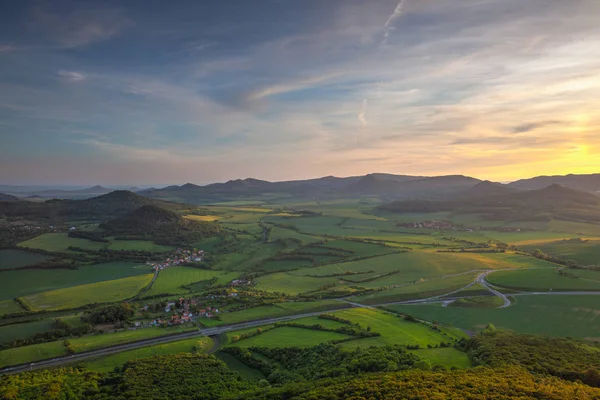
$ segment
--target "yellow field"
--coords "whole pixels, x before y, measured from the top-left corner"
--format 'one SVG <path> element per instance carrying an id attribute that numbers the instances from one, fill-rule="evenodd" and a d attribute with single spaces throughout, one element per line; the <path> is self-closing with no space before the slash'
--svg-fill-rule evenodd
<path id="1" fill-rule="evenodd" d="M 215 215 L 202 215 L 204 216 L 196 215 L 185 215 L 184 218 L 191 220 L 193 220 L 203 222 L 212 222 L 216 221 L 220 219 L 220 217 Z"/>

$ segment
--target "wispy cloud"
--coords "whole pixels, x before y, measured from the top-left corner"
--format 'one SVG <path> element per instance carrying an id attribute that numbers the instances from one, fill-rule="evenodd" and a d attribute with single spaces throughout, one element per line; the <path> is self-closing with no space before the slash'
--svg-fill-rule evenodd
<path id="1" fill-rule="evenodd" d="M 59 77 L 66 81 L 77 82 L 82 81 L 86 79 L 86 75 L 80 72 L 61 69 L 57 73 Z"/>
<path id="2" fill-rule="evenodd" d="M 383 27 L 383 37 L 381 45 L 387 44 L 387 41 L 390 34 L 394 29 L 394 21 L 402 15 L 405 4 L 407 0 L 401 0 L 396 6 L 393 12 L 389 16 L 386 21 Z"/>
<path id="3" fill-rule="evenodd" d="M 363 99 L 361 108 L 358 114 L 358 118 L 361 123 L 363 127 L 367 125 L 366 113 L 368 102 L 367 98 Z"/>
<path id="4" fill-rule="evenodd" d="M 250 100 L 257 100 L 266 98 L 272 96 L 287 93 L 313 88 L 322 83 L 329 81 L 334 78 L 340 76 L 339 72 L 322 76 L 300 79 L 294 79 L 289 81 L 276 84 L 258 89 L 250 93 L 246 98 Z"/>

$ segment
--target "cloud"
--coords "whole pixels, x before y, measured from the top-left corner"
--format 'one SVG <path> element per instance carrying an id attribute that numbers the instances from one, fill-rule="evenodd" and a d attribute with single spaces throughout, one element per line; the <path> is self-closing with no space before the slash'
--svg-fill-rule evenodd
<path id="1" fill-rule="evenodd" d="M 360 111 L 358 114 L 358 118 L 361 123 L 363 127 L 367 125 L 366 115 L 366 111 L 368 103 L 368 101 L 365 97 L 362 102 L 362 106 Z"/>
<path id="2" fill-rule="evenodd" d="M 399 18 L 403 14 L 403 9 L 407 0 L 401 0 L 397 5 L 394 10 L 389 16 L 384 25 L 383 30 L 383 37 L 381 45 L 387 44 L 387 40 L 391 32 L 394 28 L 393 24 L 395 20 Z"/>
<path id="3" fill-rule="evenodd" d="M 15 50 L 15 47 L 8 45 L 0 45 L 0 53 L 7 53 Z"/>
<path id="4" fill-rule="evenodd" d="M 61 79 L 72 82 L 77 82 L 82 81 L 86 79 L 86 75 L 80 72 L 61 69 L 57 73 Z"/>
<path id="5" fill-rule="evenodd" d="M 252 91 L 246 98 L 249 100 L 257 100 L 266 98 L 272 96 L 303 90 L 316 87 L 321 83 L 326 82 L 341 75 L 338 73 L 333 73 L 322 76 L 300 79 L 295 79 L 265 87 Z"/>
<path id="6" fill-rule="evenodd" d="M 125 29 L 132 26 L 133 22 L 117 9 L 101 6 L 82 6 L 81 3 L 68 2 L 64 8 L 56 7 L 51 8 L 39 6 L 34 8 L 29 26 L 32 31 L 42 34 L 44 40 L 48 40 L 54 44 L 64 48 L 75 48 L 111 39 L 119 34 Z"/>
<path id="7" fill-rule="evenodd" d="M 545 126 L 552 125 L 560 124 L 560 122 L 558 121 L 545 121 L 543 122 L 539 122 L 525 123 L 514 127 L 512 130 L 513 133 L 524 133 L 533 131 L 537 129 Z"/>

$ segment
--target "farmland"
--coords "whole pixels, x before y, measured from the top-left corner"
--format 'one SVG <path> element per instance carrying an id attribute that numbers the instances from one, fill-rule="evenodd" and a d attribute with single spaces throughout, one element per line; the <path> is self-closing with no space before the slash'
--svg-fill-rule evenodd
<path id="1" fill-rule="evenodd" d="M 164 344 L 136 349 L 96 359 L 91 360 L 84 363 L 85 367 L 91 371 L 104 372 L 111 372 L 115 367 L 119 367 L 129 360 L 152 357 L 159 355 L 197 352 L 198 353 L 203 353 L 211 349 L 213 345 L 213 340 L 207 337 L 188 339 Z"/>
<path id="2" fill-rule="evenodd" d="M 146 295 L 147 296 L 179 294 L 189 292 L 189 290 L 183 287 L 197 282 L 206 281 L 218 277 L 224 274 L 221 272 L 204 270 L 191 267 L 172 267 L 161 271 L 158 278 L 152 286 L 150 290 Z"/>
<path id="3" fill-rule="evenodd" d="M 516 332 L 568 337 L 585 338 L 600 340 L 600 325 L 596 322 L 600 311 L 600 303 L 597 296 L 575 295 L 538 295 L 536 296 L 514 296 L 515 304 L 507 308 L 485 309 L 476 308 L 444 307 L 438 304 L 432 305 L 394 305 L 388 307 L 397 311 L 407 313 L 430 321 L 435 320 L 448 325 L 475 331 L 479 330 L 489 323 L 493 323 L 497 328 L 511 330 Z"/>
<path id="4" fill-rule="evenodd" d="M 347 339 L 349 336 L 343 334 L 332 332 L 314 331 L 301 328 L 289 327 L 285 326 L 269 330 L 259 335 L 233 343 L 238 347 L 269 347 L 273 348 L 294 346 L 301 347 L 309 347 L 318 345 L 318 344 L 334 340 Z"/>
<path id="5" fill-rule="evenodd" d="M 574 277 L 560 275 L 556 269 L 543 269 L 541 270 L 501 271 L 489 275 L 487 280 L 496 286 L 522 290 L 557 291 L 573 291 L 600 290 L 600 280 L 595 281 L 573 278 Z M 577 274 L 577 270 L 575 270 L 575 275 Z"/>
<path id="6" fill-rule="evenodd" d="M 285 326 L 264 325 L 262 333 L 233 341 L 232 337 L 255 332 L 256 328 L 228 332 L 218 340 L 200 338 L 156 345 L 86 361 L 84 366 L 92 371 L 109 372 L 131 359 L 178 353 L 214 351 L 232 368 L 251 380 L 269 379 L 263 372 L 249 367 L 227 352 L 219 352 L 219 347 L 296 347 L 305 348 L 340 341 L 336 346 L 348 350 L 395 345 L 406 347 L 419 358 L 444 367 L 468 368 L 472 365 L 467 354 L 449 345 L 466 336 L 460 329 L 477 332 L 491 321 L 500 329 L 588 338 L 600 338 L 594 320 L 598 312 L 595 296 L 512 296 L 510 308 L 501 308 L 504 299 L 492 295 L 476 278 L 488 270 L 487 281 L 507 292 L 523 291 L 600 290 L 600 271 L 573 269 L 534 257 L 526 252 L 539 248 L 547 255 L 566 257 L 591 266 L 597 249 L 592 236 L 575 241 L 571 224 L 566 231 L 542 230 L 544 223 L 527 223 L 529 230 L 502 232 L 495 230 L 445 230 L 407 226 L 404 222 L 429 220 L 437 216 L 429 214 L 391 214 L 371 208 L 376 201 L 294 203 L 292 199 L 279 200 L 282 204 L 254 204 L 239 203 L 202 206 L 201 213 L 184 215 L 186 219 L 222 226 L 224 235 L 194 239 L 193 247 L 205 250 L 205 259 L 194 266 L 173 266 L 160 270 L 154 282 L 152 271 L 142 260 L 163 260 L 174 248 L 143 240 L 120 240 L 110 236 L 107 243 L 70 237 L 65 233 L 45 234 L 19 244 L 20 250 L 0 250 L 0 261 L 6 265 L 0 275 L 0 314 L 22 313 L 26 316 L 12 316 L 0 330 L 0 341 L 6 343 L 49 331 L 55 317 L 73 327 L 82 326 L 88 314 L 105 306 L 127 300 L 133 305 L 133 316 L 114 328 L 112 323 L 102 324 L 80 337 L 67 337 L 72 352 L 79 352 L 206 327 L 215 327 L 307 313 L 326 312 L 345 322 L 311 316 L 298 319 Z M 52 341 L 0 351 L 0 361 L 7 365 L 67 354 L 63 340 Z M 72 269 L 15 269 L 50 258 L 25 251 L 26 247 L 59 253 Z M 181 298 L 194 300 L 193 313 L 202 315 L 195 322 L 172 326 L 173 303 Z M 92 265 L 93 260 L 69 247 L 103 251 L 95 253 L 132 259 Z M 456 291 L 467 298 L 441 304 L 405 305 L 396 303 L 420 299 L 434 300 Z M 350 326 L 375 335 L 353 336 L 342 329 Z M 451 216 L 465 224 L 479 223 L 470 216 Z M 206 305 L 221 310 L 213 316 L 203 316 Z M 424 321 L 412 322 L 394 312 L 408 313 Z M 509 226 L 487 221 L 488 226 Z M 389 303 L 384 309 L 368 308 Z M 240 277 L 242 284 L 230 284 Z M 567 276 L 558 275 L 561 268 Z"/>
<path id="7" fill-rule="evenodd" d="M 106 303 L 125 300 L 133 297 L 149 284 L 152 279 L 152 274 L 135 276 L 108 281 L 94 283 L 39 293 L 23 297 L 22 300 L 34 311 L 76 308 L 89 304 L 100 303 Z"/>
<path id="8" fill-rule="evenodd" d="M 5 249 L 0 251 L 0 269 L 8 269 L 19 268 L 39 263 L 48 260 L 50 257 L 41 254 L 33 253 L 21 250 L 15 249 Z"/>
<path id="9" fill-rule="evenodd" d="M 138 264 L 126 262 L 113 262 L 111 263 L 99 264 L 79 267 L 73 270 L 69 269 L 47 269 L 31 271 L 32 270 L 12 270 L 0 272 L 0 300 L 6 300 L 52 290 L 93 283 L 127 277 L 147 274 L 151 271 L 145 267 L 140 268 Z"/>
<path id="10" fill-rule="evenodd" d="M 103 249 L 120 250 L 137 250 L 157 252 L 173 251 L 174 247 L 170 246 L 157 245 L 150 241 L 134 240 L 118 240 L 114 238 L 105 238 L 110 242 L 106 243 L 91 241 L 86 239 L 69 237 L 66 233 L 47 233 L 30 240 L 20 243 L 18 247 L 25 248 L 38 249 L 51 252 L 66 253 L 72 252 L 68 247 L 74 247 L 89 250 L 99 250 Z"/>

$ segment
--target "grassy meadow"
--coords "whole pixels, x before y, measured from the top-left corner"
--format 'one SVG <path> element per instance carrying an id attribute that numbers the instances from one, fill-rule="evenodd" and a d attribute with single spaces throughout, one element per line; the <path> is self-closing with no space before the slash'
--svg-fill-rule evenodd
<path id="1" fill-rule="evenodd" d="M 501 287 L 520 290 L 547 291 L 589 291 L 600 290 L 600 279 L 597 281 L 579 279 L 568 276 L 560 276 L 557 269 L 540 269 L 538 270 L 500 271 L 491 274 L 487 276 L 487 281 L 492 284 Z M 565 272 L 570 274 L 570 270 L 566 269 Z M 577 270 L 575 270 L 573 275 L 577 275 Z"/>
<path id="2" fill-rule="evenodd" d="M 0 272 L 0 300 L 7 300 L 15 298 L 53 290 L 129 277 L 148 274 L 151 270 L 145 266 L 133 263 L 125 262 L 112 262 L 108 263 L 77 267 L 77 269 L 12 270 Z"/>
<path id="3" fill-rule="evenodd" d="M 513 296 L 514 304 L 507 308 L 484 309 L 480 308 L 445 307 L 438 304 L 430 305 L 398 305 L 388 306 L 393 310 L 410 314 L 420 318 L 474 331 L 482 329 L 489 323 L 493 323 L 497 328 L 523 333 L 580 338 L 587 338 L 600 341 L 600 326 L 597 322 L 600 314 L 600 302 L 598 296 L 580 295 L 527 295 L 525 296 Z"/>
<path id="4" fill-rule="evenodd" d="M 206 281 L 222 275 L 224 274 L 219 271 L 212 271 L 191 267 L 171 267 L 159 272 L 159 275 L 149 291 L 144 296 L 167 295 L 180 294 L 190 292 L 184 286 L 203 281 Z"/>
<path id="5" fill-rule="evenodd" d="M 132 298 L 151 282 L 153 274 L 135 276 L 108 281 L 100 282 L 44 292 L 22 297 L 22 300 L 34 311 L 67 309 L 80 307 L 88 304 L 116 302 Z"/>
<path id="6" fill-rule="evenodd" d="M 33 253 L 18 249 L 4 249 L 0 251 L 0 269 L 11 269 L 24 267 L 37 264 L 45 261 L 51 258 L 51 257 L 41 254 Z"/>

